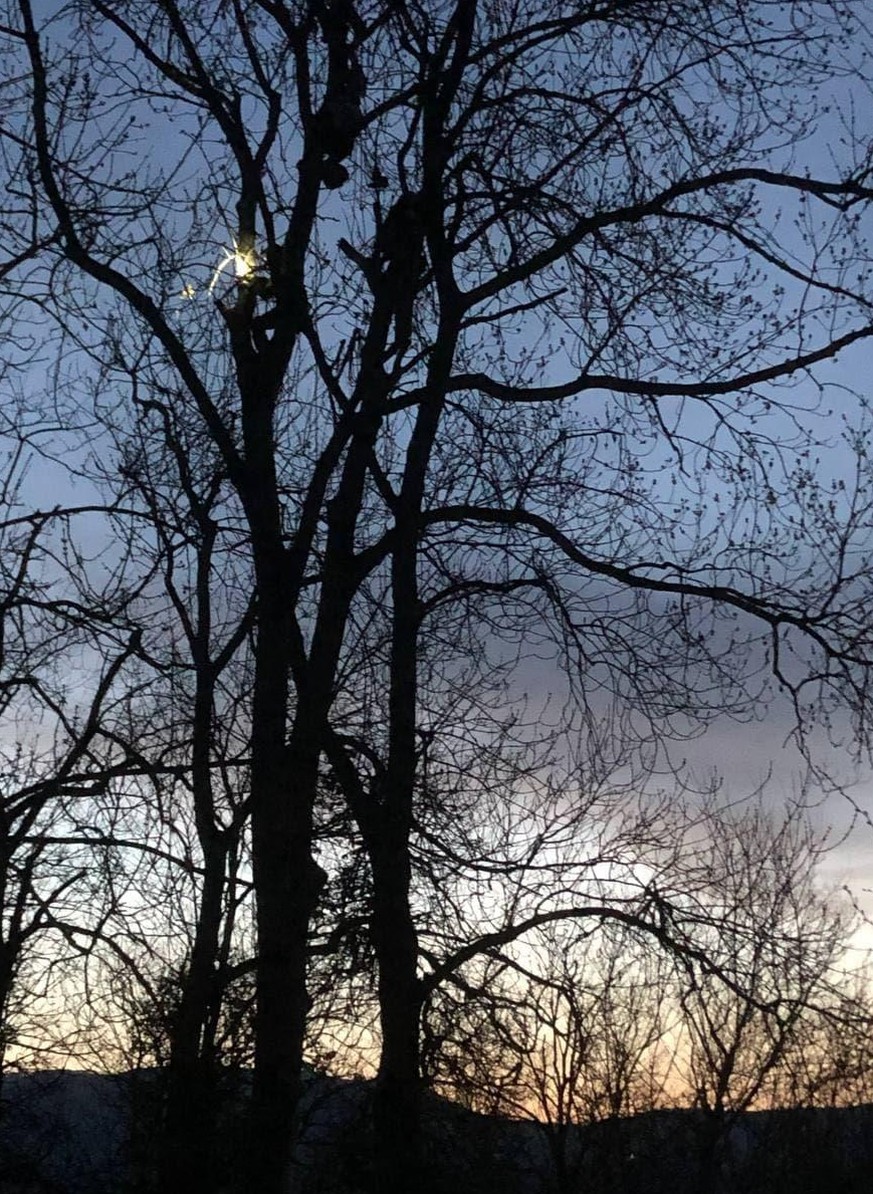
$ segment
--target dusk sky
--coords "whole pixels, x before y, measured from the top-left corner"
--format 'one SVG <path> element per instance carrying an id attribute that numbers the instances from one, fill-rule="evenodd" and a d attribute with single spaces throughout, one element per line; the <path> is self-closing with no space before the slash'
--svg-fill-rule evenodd
<path id="1" fill-rule="evenodd" d="M 844 1098 L 833 1024 L 848 1025 L 863 1058 L 873 992 L 849 993 L 843 970 L 866 961 L 873 925 L 846 941 L 839 908 L 873 917 L 873 370 L 872 32 L 865 4 L 603 0 L 241 0 L 6 2 L 0 22 L 0 169 L 6 180 L 0 287 L 7 352 L 0 426 L 0 550 L 0 810 L 11 849 L 0 853 L 0 1081 L 6 1043 L 15 1062 L 161 1071 L 160 1189 L 211 1194 L 224 1185 L 223 1078 L 232 1072 L 251 1105 L 234 1162 L 241 1194 L 286 1194 L 309 1081 L 377 1071 L 371 1120 L 380 1194 L 421 1188 L 426 1091 L 496 1115 L 549 1119 L 554 1092 L 580 1094 L 599 1064 L 601 1088 L 555 1113 L 556 1122 L 595 1124 L 681 1104 L 724 1128 L 732 1111 L 872 1100 L 873 1063 Z"/>

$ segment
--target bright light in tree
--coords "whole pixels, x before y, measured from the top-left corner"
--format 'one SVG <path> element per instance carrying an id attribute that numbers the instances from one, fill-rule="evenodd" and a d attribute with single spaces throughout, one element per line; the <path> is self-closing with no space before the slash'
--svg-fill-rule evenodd
<path id="1" fill-rule="evenodd" d="M 233 248 L 229 250 L 214 271 L 209 287 L 209 292 L 213 291 L 219 280 L 221 273 L 232 267 L 235 278 L 239 281 L 244 281 L 252 275 L 256 268 L 256 253 L 252 250 L 242 250 L 235 241 Z"/>

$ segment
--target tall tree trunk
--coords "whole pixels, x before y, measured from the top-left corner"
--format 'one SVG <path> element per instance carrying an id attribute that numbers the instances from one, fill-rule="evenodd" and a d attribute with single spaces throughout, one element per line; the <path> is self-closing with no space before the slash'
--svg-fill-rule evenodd
<path id="1" fill-rule="evenodd" d="M 309 1002 L 306 984 L 308 929 L 324 877 L 311 855 L 311 801 L 315 785 L 318 753 L 307 749 L 304 759 L 292 748 L 288 751 L 293 763 L 288 772 L 296 777 L 293 791 L 279 789 L 269 806 L 262 805 L 253 816 L 253 842 L 257 858 L 258 944 L 255 1071 L 253 1094 L 254 1123 L 252 1165 L 245 1189 L 286 1194 L 290 1190 L 297 1107 L 300 1095 L 303 1048 Z"/>
<path id="2" fill-rule="evenodd" d="M 422 611 L 419 598 L 418 561 L 421 516 L 430 458 L 441 419 L 460 326 L 461 307 L 443 232 L 444 127 L 471 42 L 477 4 L 458 2 L 452 19 L 453 37 L 446 37 L 430 65 L 431 79 L 423 99 L 423 170 L 417 231 L 422 241 L 405 246 L 411 262 L 427 249 L 441 307 L 439 326 L 428 365 L 427 398 L 420 404 L 406 455 L 403 478 L 395 510 L 395 541 L 391 562 L 392 629 L 389 704 L 389 751 L 375 834 L 369 849 L 374 888 L 372 931 L 379 969 L 379 993 L 382 1045 L 374 1114 L 377 1194 L 406 1190 L 426 1191 L 430 1178 L 424 1162 L 420 1062 L 421 989 L 417 974 L 418 941 L 410 903 L 412 871 L 410 849 L 417 765 L 416 742 L 418 690 L 418 650 Z M 403 328 L 411 329 L 420 282 L 416 269 L 402 273 L 405 284 L 392 296 L 396 342 L 403 353 Z"/>
<path id="3" fill-rule="evenodd" d="M 314 768 L 299 757 L 293 770 L 288 765 L 286 735 L 289 665 L 289 629 L 283 604 L 281 555 L 268 550 L 258 571 L 259 616 L 253 700 L 251 786 L 253 874 L 257 905 L 257 939 L 255 1055 L 249 1166 L 245 1188 L 264 1194 L 278 1194 L 285 1189 L 290 1167 L 296 1106 L 299 1096 L 306 1011 L 306 938 L 312 905 L 310 809 L 315 780 Z"/>
<path id="4" fill-rule="evenodd" d="M 417 976 L 418 942 L 409 902 L 410 872 L 407 840 L 394 841 L 386 834 L 372 861 L 374 890 L 373 937 L 379 968 L 378 987 L 381 1033 L 381 1053 L 374 1108 L 376 1188 L 379 1194 L 392 1194 L 400 1189 L 422 1191 L 425 1187 L 422 1143 L 419 1022 L 421 998 Z"/>

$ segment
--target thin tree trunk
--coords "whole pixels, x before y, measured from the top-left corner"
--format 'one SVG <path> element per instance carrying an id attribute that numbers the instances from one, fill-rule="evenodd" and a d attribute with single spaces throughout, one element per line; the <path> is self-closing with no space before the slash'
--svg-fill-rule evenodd
<path id="1" fill-rule="evenodd" d="M 424 1190 L 425 1168 L 423 1163 L 420 1076 L 420 993 L 417 975 L 418 941 L 411 910 L 411 870 L 410 843 L 417 762 L 416 745 L 418 666 L 417 649 L 421 614 L 418 595 L 418 521 L 429 454 L 441 407 L 436 402 L 426 414 L 420 414 L 411 441 L 395 527 L 397 540 L 392 560 L 392 640 L 389 703 L 389 750 L 386 772 L 378 795 L 379 809 L 370 858 L 374 889 L 372 931 L 379 972 L 378 986 L 382 1043 L 374 1114 L 377 1194 L 406 1189 Z"/>
<path id="2" fill-rule="evenodd" d="M 216 1130 L 217 1098 L 214 1041 L 207 1039 L 215 1003 L 216 961 L 218 955 L 224 884 L 224 853 L 218 852 L 207 861 L 200 913 L 188 971 L 184 983 L 172 1041 L 165 1112 L 161 1188 L 169 1194 L 212 1194 L 216 1187 Z"/>
<path id="3" fill-rule="evenodd" d="M 2 1116 L 3 1106 L 2 1098 L 4 1086 L 6 1054 L 8 1045 L 10 1000 L 14 978 L 14 960 L 12 946 L 0 940 L 0 1116 Z"/>
<path id="4" fill-rule="evenodd" d="M 216 1186 L 216 1137 L 217 1093 L 214 1048 L 216 1001 L 222 997 L 217 988 L 217 972 L 226 879 L 227 843 L 217 823 L 211 770 L 216 670 L 210 655 L 212 623 L 211 569 L 217 527 L 194 493 L 185 488 L 202 532 L 197 561 L 196 618 L 189 642 L 195 666 L 196 682 L 192 727 L 192 789 L 196 828 L 204 863 L 204 876 L 190 960 L 183 978 L 180 1003 L 174 1022 L 164 1119 L 164 1144 L 161 1170 L 162 1188 L 172 1194 L 211 1194 Z"/>

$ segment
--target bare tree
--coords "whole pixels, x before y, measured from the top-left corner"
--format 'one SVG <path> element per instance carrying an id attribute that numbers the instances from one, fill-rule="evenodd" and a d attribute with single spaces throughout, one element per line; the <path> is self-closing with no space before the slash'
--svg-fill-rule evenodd
<path id="1" fill-rule="evenodd" d="M 699 1156 L 701 1193 L 715 1187 L 725 1135 L 740 1114 L 770 1096 L 774 1077 L 804 1032 L 803 1023 L 831 1004 L 836 972 L 851 924 L 842 911 L 817 891 L 816 870 L 822 848 L 800 810 L 793 808 L 781 823 L 757 805 L 740 811 L 707 809 L 695 827 L 701 862 L 692 904 L 685 904 L 691 930 L 719 974 L 702 974 L 693 961 L 679 953 L 680 1057 L 684 1054 L 686 1081 L 694 1104 L 703 1114 Z M 665 915 L 683 916 L 681 896 L 675 914 L 665 896 Z M 711 924 L 701 939 L 700 925 Z M 696 848 L 688 842 L 690 857 Z"/>
<path id="2" fill-rule="evenodd" d="M 228 520 L 222 497 L 223 475 L 214 457 L 168 405 L 154 397 L 142 404 L 140 423 L 122 440 L 123 473 L 128 499 L 143 509 L 138 555 L 155 560 L 151 569 L 161 575 L 161 585 L 141 614 L 146 627 L 140 655 L 156 679 L 147 700 L 141 695 L 134 716 L 154 719 L 139 745 L 144 779 L 168 790 L 161 807 L 177 805 L 180 798 L 189 809 L 193 842 L 178 831 L 179 814 L 172 817 L 177 852 L 194 855 L 197 863 L 186 870 L 193 883 L 183 919 L 190 926 L 183 961 L 171 970 L 180 986 L 167 1032 L 169 1048 L 162 1185 L 167 1189 L 212 1190 L 217 1182 L 216 1126 L 221 1026 L 237 943 L 236 924 L 240 901 L 239 869 L 247 846 L 244 834 L 248 821 L 246 780 L 249 755 L 248 649 L 253 608 L 248 571 L 236 552 L 239 534 Z M 163 439 L 163 452 L 144 426 L 157 420 Z"/>
<path id="3" fill-rule="evenodd" d="M 834 96 L 863 89 L 864 24 L 853 7 L 809 0 L 776 7 L 766 3 L 410 3 L 238 0 L 213 10 L 167 0 L 148 5 L 81 0 L 37 20 L 30 1 L 9 2 L 2 33 L 17 64 L 5 142 L 25 146 L 46 248 L 37 268 L 18 273 L 21 296 L 57 321 L 61 384 L 85 401 L 91 367 L 100 382 L 96 415 L 144 400 L 183 410 L 221 464 L 256 592 L 248 791 L 257 913 L 257 1008 L 251 1184 L 277 1192 L 287 1177 L 307 1018 L 310 928 L 328 877 L 313 855 L 325 756 L 339 780 L 370 868 L 369 934 L 378 967 L 382 1054 L 377 1112 L 382 1186 L 405 1189 L 420 1177 L 416 1137 L 422 1003 L 458 950 L 421 980 L 413 842 L 428 787 L 421 779 L 442 727 L 428 718 L 461 669 L 451 643 L 478 643 L 467 675 L 487 716 L 468 730 L 468 749 L 499 738 L 531 655 L 557 655 L 583 721 L 618 703 L 624 728 L 643 745 L 692 731 L 718 714 L 757 711 L 777 685 L 793 700 L 799 731 L 837 706 L 850 709 L 862 741 L 867 725 L 869 491 L 860 414 L 848 417 L 846 449 L 858 460 L 854 478 L 819 476 L 815 397 L 787 385 L 870 336 L 870 283 L 862 233 L 871 195 L 869 145 L 829 105 Z M 832 162 L 808 161 L 811 139 L 838 130 Z M 445 722 L 444 753 L 458 749 L 457 728 Z M 423 666 L 431 641 L 443 666 Z"/>
<path id="4" fill-rule="evenodd" d="M 663 1079 L 659 1046 L 670 1024 L 669 997 L 671 983 L 666 952 L 642 949 L 621 930 L 582 936 L 574 923 L 544 927 L 527 942 L 520 959 L 490 960 L 477 978 L 469 974 L 462 985 L 463 1003 L 441 1008 L 444 1029 L 438 1048 L 428 1055 L 434 1078 L 447 1092 L 465 1097 L 476 1109 L 517 1119 L 529 1118 L 542 1129 L 550 1160 L 552 1187 L 561 1194 L 577 1189 L 596 1170 L 599 1189 L 620 1188 L 623 1156 L 620 1147 L 610 1148 L 609 1130 L 619 1119 L 652 1109 L 661 1102 Z M 603 1125 L 596 1139 L 586 1128 Z M 432 1033 L 439 1021 L 429 1020 Z"/>
<path id="5" fill-rule="evenodd" d="M 107 788 L 114 773 L 128 764 L 128 756 L 108 729 L 120 696 L 121 678 L 137 646 L 127 611 L 129 593 L 112 571 L 106 590 L 97 593 L 78 571 L 70 530 L 78 512 L 59 510 L 33 513 L 16 511 L 16 488 L 9 483 L 0 528 L 0 710 L 4 720 L 0 797 L 0 1073 L 8 1047 L 18 1045 L 27 1052 L 16 1031 L 13 1007 L 21 1010 L 27 986 L 31 995 L 68 949 L 67 932 L 73 907 L 82 909 L 89 871 L 86 843 L 71 835 L 81 808 Z M 93 654 L 97 661 L 87 677 L 77 676 L 82 658 Z M 46 936 L 54 940 L 53 950 L 45 945 Z"/>
<path id="6" fill-rule="evenodd" d="M 869 986 L 869 972 L 865 969 L 851 971 L 829 999 L 824 999 L 801 1020 L 768 1086 L 767 1096 L 774 1105 L 783 1107 L 836 1106 L 860 1106 L 873 1102 L 873 1069 L 870 1064 L 873 1045 L 873 1014 Z"/>

